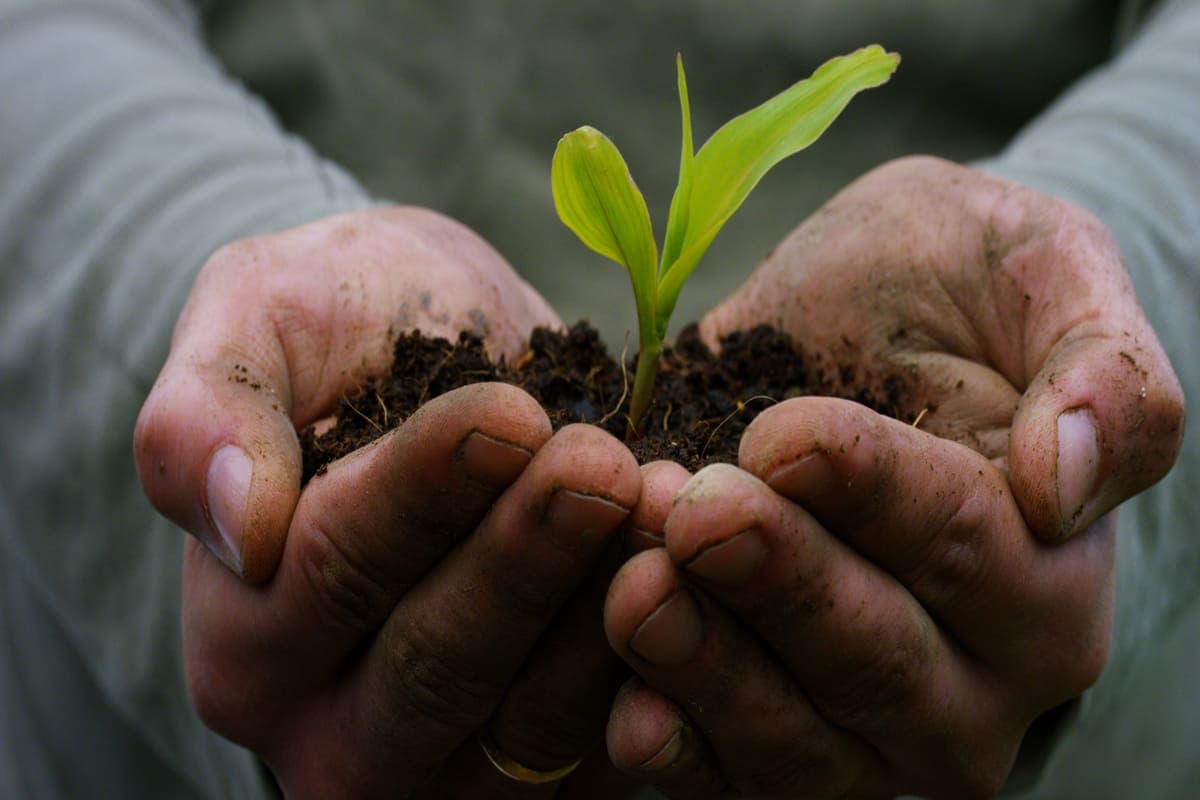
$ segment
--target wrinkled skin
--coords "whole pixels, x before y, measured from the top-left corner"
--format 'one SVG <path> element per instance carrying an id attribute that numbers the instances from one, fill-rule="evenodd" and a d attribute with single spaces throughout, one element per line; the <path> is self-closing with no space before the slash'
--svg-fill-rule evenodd
<path id="1" fill-rule="evenodd" d="M 674 797 L 989 797 L 1001 788 L 1029 726 L 1094 684 L 1106 662 L 1112 628 L 1115 506 L 1165 475 L 1181 446 L 1184 407 L 1178 382 L 1137 301 L 1115 245 L 1099 222 L 1071 205 L 979 172 L 925 157 L 891 162 L 848 187 L 778 247 L 743 288 L 708 315 L 700 328 L 707 339 L 761 322 L 776 323 L 808 348 L 880 375 L 902 369 L 919 386 L 929 412 L 916 429 L 839 399 L 805 398 L 778 403 L 756 419 L 742 438 L 738 468 L 719 464 L 691 476 L 675 464 L 650 464 L 632 521 L 644 542 L 663 541 L 625 564 L 610 588 L 604 616 L 610 643 L 638 674 L 619 694 L 608 727 L 608 747 L 615 763 Z"/>
<path id="2" fill-rule="evenodd" d="M 141 481 L 158 509 L 195 535 L 184 550 L 183 619 L 187 683 L 193 702 L 208 726 L 261 755 L 289 798 L 368 797 L 618 797 L 632 784 L 613 769 L 602 749 L 603 729 L 613 694 L 627 672 L 607 646 L 599 622 L 606 587 L 616 567 L 614 537 L 641 492 L 638 465 L 623 445 L 595 427 L 571 425 L 552 436 L 548 417 L 531 397 L 510 386 L 483 383 L 439 397 L 375 443 L 334 464 L 299 492 L 300 454 L 296 431 L 327 413 L 341 396 L 390 364 L 393 333 L 414 327 L 453 339 L 461 328 L 479 330 L 495 354 L 518 355 L 535 324 L 559 325 L 552 311 L 489 246 L 459 224 L 428 211 L 392 207 L 336 216 L 284 232 L 234 243 L 217 253 L 201 272 L 176 328 L 169 358 L 139 417 L 134 444 Z M 491 767 L 475 739 L 482 730 L 510 755 L 535 769 L 552 770 L 593 754 L 567 781 L 532 788 L 514 783 Z"/>

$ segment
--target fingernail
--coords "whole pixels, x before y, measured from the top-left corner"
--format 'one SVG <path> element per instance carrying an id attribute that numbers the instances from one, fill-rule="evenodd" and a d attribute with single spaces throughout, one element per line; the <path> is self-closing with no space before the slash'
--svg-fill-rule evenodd
<path id="1" fill-rule="evenodd" d="M 662 665 L 677 665 L 688 661 L 698 648 L 702 639 L 702 626 L 698 606 L 688 590 L 681 588 L 669 597 L 643 621 L 629 641 L 629 647 L 637 655 L 650 663 Z"/>
<path id="2" fill-rule="evenodd" d="M 206 500 L 208 516 L 217 535 L 214 540 L 203 542 L 218 558 L 237 574 L 242 574 L 242 555 L 241 551 L 242 531 L 253 469 L 253 463 L 240 448 L 234 445 L 225 445 L 216 452 L 210 462 L 206 480 Z"/>
<path id="3" fill-rule="evenodd" d="M 767 548 L 757 529 L 751 528 L 737 534 L 731 538 L 710 546 L 703 550 L 685 565 L 686 569 L 700 577 L 718 584 L 731 585 L 742 583 L 753 575 L 766 559 Z"/>
<path id="4" fill-rule="evenodd" d="M 789 497 L 811 497 L 818 496 L 832 490 L 834 486 L 835 476 L 833 468 L 828 458 L 822 452 L 814 452 L 775 468 L 764 481 L 777 492 Z"/>
<path id="5" fill-rule="evenodd" d="M 563 489 L 555 491 L 546 508 L 545 520 L 550 538 L 562 548 L 574 552 L 611 533 L 623 522 L 630 510 L 602 497 Z"/>
<path id="6" fill-rule="evenodd" d="M 653 772 L 669 766 L 677 759 L 682 749 L 682 728 L 675 731 L 659 751 L 640 765 L 641 770 Z"/>
<path id="7" fill-rule="evenodd" d="M 532 460 L 532 452 L 528 449 L 478 431 L 473 431 L 463 439 L 456 454 L 468 478 L 491 489 L 502 489 L 511 484 Z"/>
<path id="8" fill-rule="evenodd" d="M 1099 463 L 1099 450 L 1095 422 L 1090 409 L 1082 407 L 1067 410 L 1060 414 L 1057 421 L 1058 452 L 1056 480 L 1063 535 L 1071 533 L 1080 514 L 1094 487 Z"/>

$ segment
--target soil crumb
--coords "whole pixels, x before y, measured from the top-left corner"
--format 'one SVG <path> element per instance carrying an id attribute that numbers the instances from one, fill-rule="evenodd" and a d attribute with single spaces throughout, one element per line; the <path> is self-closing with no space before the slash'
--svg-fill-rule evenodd
<path id="1" fill-rule="evenodd" d="M 636 358 L 622 370 L 586 320 L 564 332 L 538 328 L 532 334 L 528 350 L 510 363 L 491 361 L 480 336 L 464 331 L 456 342 L 409 332 L 397 338 L 390 375 L 369 380 L 359 393 L 341 399 L 333 426 L 318 436 L 312 427 L 301 433 L 305 483 L 332 462 L 400 425 L 424 402 L 464 385 L 497 380 L 521 387 L 544 406 L 555 429 L 574 422 L 597 423 L 618 438 L 626 439 L 627 382 L 633 381 Z M 683 330 L 675 343 L 664 348 L 652 402 L 642 426 L 642 437 L 625 442 L 641 463 L 662 459 L 674 460 L 693 471 L 714 462 L 736 463 L 738 443 L 745 428 L 759 413 L 777 402 L 804 395 L 837 396 L 857 401 L 881 413 L 903 419 L 909 405 L 905 384 L 899 376 L 867 376 L 854 365 L 828 364 L 807 355 L 785 334 L 765 325 L 724 337 L 718 355 L 702 344 L 694 325 Z"/>

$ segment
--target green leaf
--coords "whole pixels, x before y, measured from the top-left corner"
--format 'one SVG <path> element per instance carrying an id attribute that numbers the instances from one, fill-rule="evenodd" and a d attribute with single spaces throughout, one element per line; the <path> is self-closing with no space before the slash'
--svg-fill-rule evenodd
<path id="1" fill-rule="evenodd" d="M 681 54 L 677 54 L 677 79 L 682 121 L 681 152 L 678 183 L 671 202 L 659 270 L 660 278 L 678 257 L 687 229 L 692 187 L 692 167 L 694 160 L 694 151 L 690 113 L 690 107 L 685 76 Z"/>
<path id="2" fill-rule="evenodd" d="M 553 157 L 551 179 L 554 202 L 560 218 L 590 249 L 622 265 L 629 271 L 637 299 L 640 326 L 652 323 L 657 287 L 657 252 L 647 206 L 616 146 L 602 133 L 588 125 L 562 136 Z M 647 320 L 642 319 L 644 309 L 650 315 Z"/>
<path id="3" fill-rule="evenodd" d="M 685 230 L 678 254 L 660 277 L 656 315 L 661 319 L 670 318 L 680 290 L 722 226 L 733 215 L 760 180 L 778 162 L 812 144 L 837 117 L 857 92 L 886 83 L 898 64 L 899 56 L 874 45 L 832 59 L 817 69 L 810 78 L 803 80 L 761 105 L 729 121 L 712 136 L 697 153 L 691 167 L 691 186 Z"/>

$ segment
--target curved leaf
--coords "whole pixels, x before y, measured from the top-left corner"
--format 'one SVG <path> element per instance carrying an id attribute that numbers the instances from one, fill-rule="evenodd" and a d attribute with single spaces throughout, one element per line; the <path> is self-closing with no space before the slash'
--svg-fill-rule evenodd
<path id="1" fill-rule="evenodd" d="M 657 252 L 647 206 L 616 146 L 601 132 L 588 125 L 564 135 L 558 143 L 552 162 L 552 192 L 557 212 L 564 223 L 592 250 L 624 266 L 629 271 L 637 296 L 640 317 L 643 304 L 654 308 L 657 282 Z"/>
<path id="2" fill-rule="evenodd" d="M 733 215 L 766 172 L 780 161 L 812 144 L 837 117 L 857 92 L 884 84 L 898 66 L 899 56 L 874 45 L 831 59 L 808 77 L 766 102 L 726 123 L 701 147 L 692 165 L 692 182 L 686 232 L 677 258 L 663 272 L 658 289 L 658 317 L 669 317 L 683 285 L 724 223 Z"/>

